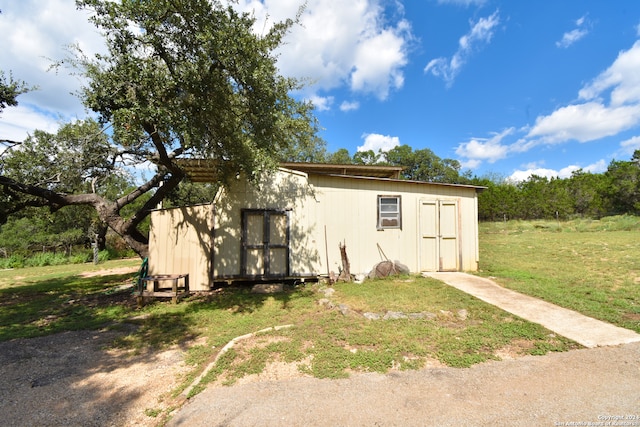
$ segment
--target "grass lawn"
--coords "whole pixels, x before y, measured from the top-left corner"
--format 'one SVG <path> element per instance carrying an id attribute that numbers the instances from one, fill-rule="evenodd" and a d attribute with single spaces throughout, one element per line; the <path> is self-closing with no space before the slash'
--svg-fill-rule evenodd
<path id="1" fill-rule="evenodd" d="M 640 220 L 633 217 L 612 217 L 599 221 L 543 222 L 529 222 L 485 223 L 480 226 L 480 275 L 494 277 L 495 281 L 506 287 L 582 313 L 589 316 L 640 332 Z"/>
<path id="2" fill-rule="evenodd" d="M 193 366 L 193 375 L 185 380 L 185 387 L 232 338 L 277 325 L 294 325 L 290 328 L 263 334 L 250 346 L 239 346 L 226 353 L 208 376 L 208 382 L 222 377 L 228 384 L 245 375 L 262 371 L 268 361 L 301 362 L 300 369 L 317 377 L 343 377 L 358 371 L 386 372 L 392 369 L 415 369 L 435 362 L 462 368 L 487 360 L 519 355 L 563 351 L 580 346 L 539 326 L 516 317 L 432 279 L 412 276 L 354 284 L 340 283 L 333 286 L 335 292 L 329 298 L 335 308 L 317 303 L 325 297 L 322 284 L 307 284 L 273 295 L 251 294 L 247 288 L 227 288 L 211 294 L 190 296 L 176 305 L 158 300 L 139 309 L 129 289 L 121 288 L 132 280 L 133 274 L 118 274 L 116 268 L 139 266 L 140 260 L 123 260 L 94 266 L 89 264 L 21 269 L 0 271 L 0 341 L 76 329 L 121 328 L 124 334 L 115 344 L 136 352 L 188 342 L 187 362 Z M 640 332 L 640 230 L 637 223 L 626 218 L 597 222 L 547 223 L 518 222 L 482 224 L 480 233 L 481 275 L 492 276 L 502 285 Z M 392 320 L 368 320 L 363 313 L 374 313 L 382 316 L 388 312 L 402 312 L 413 316 Z M 110 269 L 111 273 L 93 277 L 81 272 Z M 138 326 L 133 333 L 121 326 L 132 323 Z M 341 304 L 349 306 L 346 316 L 337 307 Z"/>

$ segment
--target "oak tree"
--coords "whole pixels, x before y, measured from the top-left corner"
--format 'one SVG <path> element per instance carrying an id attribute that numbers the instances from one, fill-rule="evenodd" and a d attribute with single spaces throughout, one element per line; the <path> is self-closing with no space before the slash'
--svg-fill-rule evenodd
<path id="1" fill-rule="evenodd" d="M 96 139 L 75 140 L 59 135 L 47 142 L 55 153 L 73 153 L 72 146 L 78 150 L 73 156 L 83 171 L 80 175 L 70 176 L 50 160 L 55 156 L 39 159 L 46 165 L 39 176 L 20 176 L 7 161 L 0 165 L 0 195 L 5 216 L 23 205 L 45 205 L 55 210 L 72 205 L 92 206 L 101 220 L 122 237 L 141 257 L 148 254 L 148 238 L 138 227 L 153 208 L 177 187 L 187 176 L 177 163 L 178 158 L 208 158 L 220 185 L 241 172 L 251 179 L 267 168 L 275 167 L 280 153 L 289 152 L 296 146 L 309 147 L 316 139 L 317 128 L 310 103 L 297 100 L 290 94 L 301 86 L 298 80 L 284 77 L 278 72 L 276 51 L 295 20 L 280 21 L 262 33 L 254 31 L 255 18 L 218 0 L 119 0 L 77 0 L 77 6 L 94 10 L 92 20 L 104 35 L 108 52 L 89 57 L 77 48 L 70 61 L 86 78 L 87 84 L 79 93 L 84 104 L 97 115 L 100 124 L 106 131 L 96 133 Z M 91 190 L 91 183 L 122 172 L 123 168 L 146 165 L 151 176 L 136 188 L 116 194 L 104 194 Z M 146 201 L 129 216 L 123 215 L 123 209 L 146 196 Z M 67 179 L 74 182 L 73 186 L 64 184 Z"/>

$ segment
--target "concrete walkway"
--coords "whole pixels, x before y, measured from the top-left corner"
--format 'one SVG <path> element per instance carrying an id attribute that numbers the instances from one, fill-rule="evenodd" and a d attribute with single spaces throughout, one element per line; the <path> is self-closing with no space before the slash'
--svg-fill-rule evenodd
<path id="1" fill-rule="evenodd" d="M 610 346 L 640 341 L 640 335 L 633 331 L 612 325 L 608 323 L 591 318 L 572 310 L 566 309 L 543 301 L 502 287 L 491 280 L 464 273 L 454 272 L 425 272 L 424 276 L 434 278 L 495 306 L 529 321 L 537 323 L 558 334 L 577 342 L 586 347 Z"/>

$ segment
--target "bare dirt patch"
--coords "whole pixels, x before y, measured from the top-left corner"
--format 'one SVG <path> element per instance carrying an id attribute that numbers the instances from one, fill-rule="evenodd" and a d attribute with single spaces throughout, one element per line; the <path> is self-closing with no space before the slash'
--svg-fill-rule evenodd
<path id="1" fill-rule="evenodd" d="M 81 273 L 79 277 L 87 278 L 92 277 L 112 275 L 119 275 L 133 273 L 137 272 L 139 269 L 139 267 L 126 267 L 107 269 L 100 270 L 94 271 L 89 271 Z"/>
<path id="2" fill-rule="evenodd" d="M 4 425 L 15 426 L 37 425 L 42 426 L 67 425 L 98 426 L 155 426 L 160 420 L 153 417 L 175 403 L 170 395 L 171 390 L 178 386 L 180 379 L 190 368 L 184 364 L 184 350 L 178 347 L 136 355 L 111 347 L 114 340 L 128 331 L 76 331 L 29 339 L 18 339 L 0 343 L 0 409 L 0 416 Z"/>

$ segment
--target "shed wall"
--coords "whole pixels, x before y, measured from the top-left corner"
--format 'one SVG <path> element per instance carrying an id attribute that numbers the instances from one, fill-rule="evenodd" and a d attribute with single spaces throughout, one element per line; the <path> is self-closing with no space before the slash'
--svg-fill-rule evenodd
<path id="1" fill-rule="evenodd" d="M 215 241 L 213 257 L 214 278 L 237 278 L 241 272 L 241 249 L 242 237 L 241 221 L 243 209 L 284 211 L 288 212 L 290 232 L 290 276 L 316 276 L 319 255 L 312 240 L 315 233 L 315 224 L 311 220 L 314 216 L 313 212 L 316 207 L 313 190 L 309 185 L 306 174 L 293 171 L 281 171 L 270 175 L 261 180 L 257 187 L 243 180 L 238 180 L 227 190 L 221 191 L 215 202 L 216 207 L 215 228 Z"/>
<path id="2" fill-rule="evenodd" d="M 477 196 L 475 188 L 388 180 L 314 175 L 283 169 L 262 179 L 257 187 L 239 178 L 226 190 L 219 191 L 213 204 L 156 211 L 151 216 L 149 274 L 167 274 L 190 273 L 191 289 L 209 289 L 212 279 L 237 278 L 241 276 L 242 224 L 242 209 L 270 210 L 288 213 L 290 231 L 289 276 L 315 276 L 339 271 L 342 265 L 338 244 L 345 243 L 352 274 L 368 273 L 376 263 L 386 258 L 406 264 L 412 272 L 453 268 L 464 271 L 476 271 L 478 266 Z M 378 196 L 401 196 L 402 229 L 382 229 L 377 228 Z M 423 243 L 430 238 L 438 239 L 445 234 L 456 238 L 442 244 L 440 263 L 431 261 L 430 246 Z M 433 215 L 440 215 L 444 225 L 441 231 L 433 226 Z"/>
<path id="3" fill-rule="evenodd" d="M 397 260 L 408 266 L 413 273 L 423 270 L 419 260 L 420 250 L 419 202 L 424 201 L 455 201 L 457 206 L 456 223 L 458 238 L 456 253 L 458 258 L 455 262 L 458 270 L 473 271 L 477 270 L 478 262 L 477 197 L 475 188 L 435 185 L 421 183 L 347 178 L 317 175 L 311 175 L 310 181 L 315 190 L 317 202 L 315 214 L 316 230 L 327 228 L 327 245 L 329 249 L 329 270 L 337 272 L 341 264 L 338 243 L 345 243 L 352 273 L 368 273 L 376 262 L 384 260 L 385 256 L 392 260 Z M 377 195 L 400 196 L 402 209 L 402 229 L 377 229 Z M 326 257 L 322 257 L 320 271 L 327 272 Z M 316 232 L 314 241 L 323 243 L 324 237 Z"/>
<path id="4" fill-rule="evenodd" d="M 213 215 L 213 208 L 210 204 L 186 207 L 154 211 L 151 216 L 149 251 L 149 275 L 189 273 L 190 285 L 191 290 L 209 290 L 210 257 L 212 237 Z"/>

